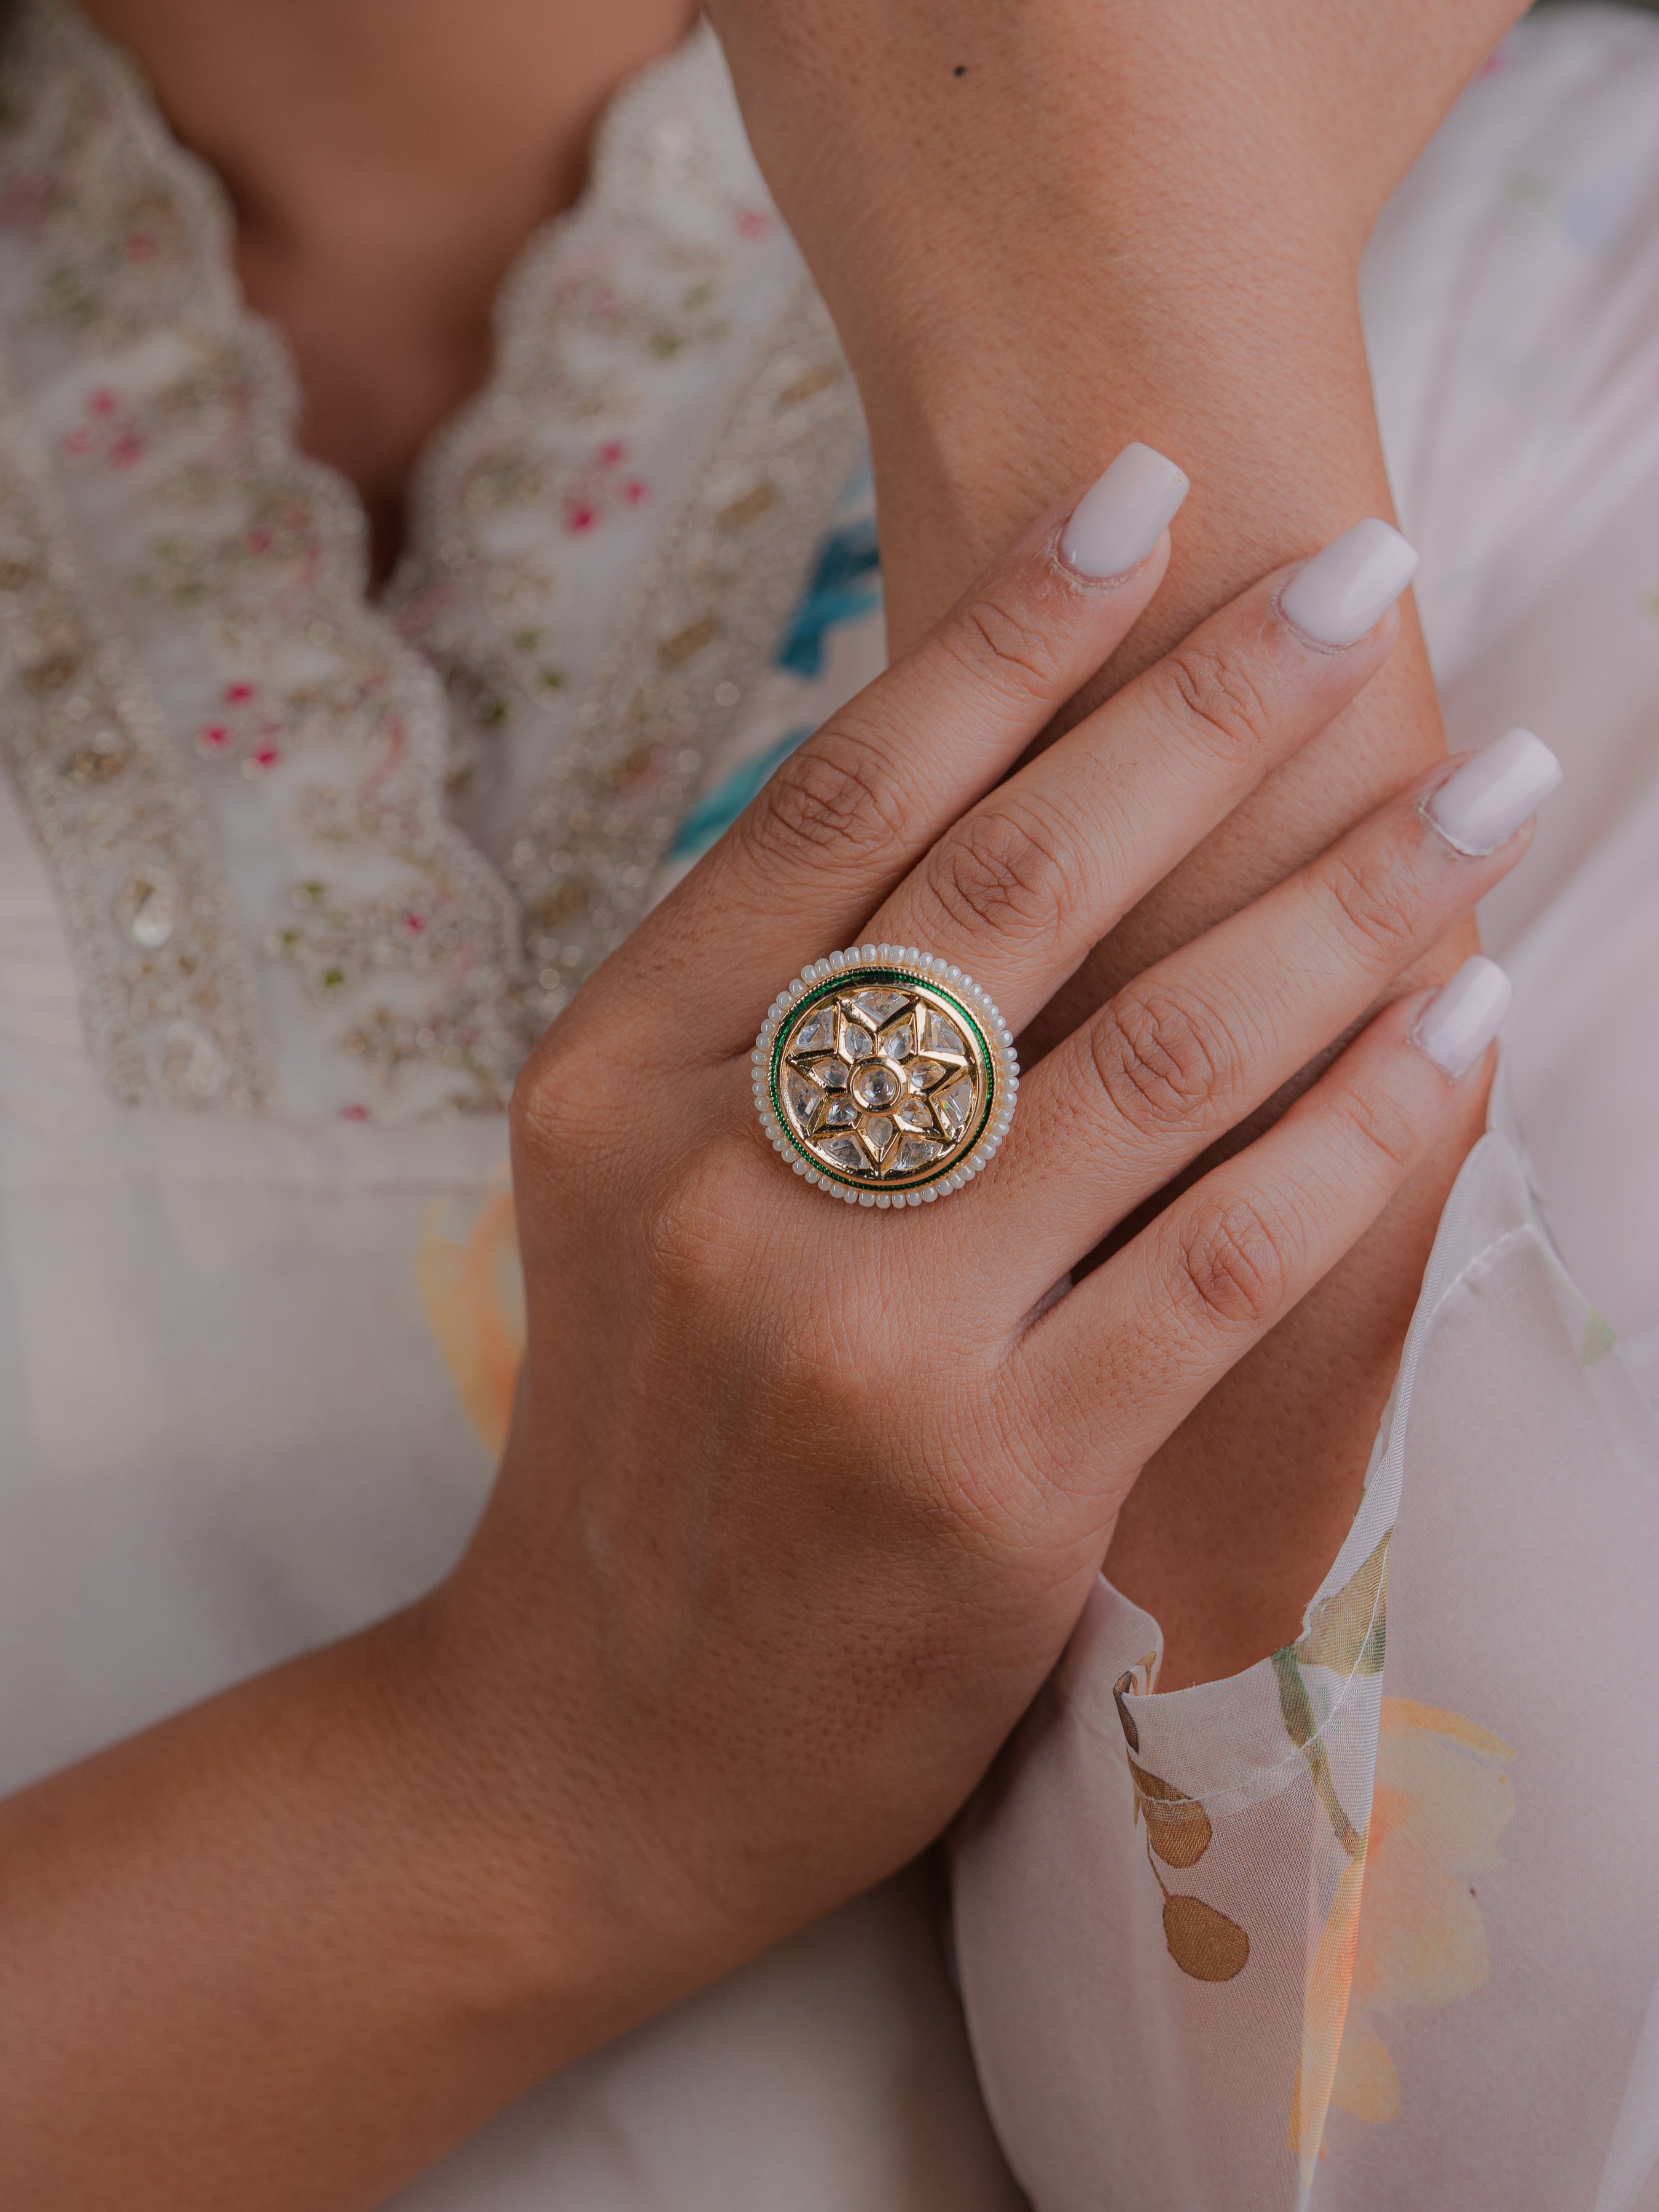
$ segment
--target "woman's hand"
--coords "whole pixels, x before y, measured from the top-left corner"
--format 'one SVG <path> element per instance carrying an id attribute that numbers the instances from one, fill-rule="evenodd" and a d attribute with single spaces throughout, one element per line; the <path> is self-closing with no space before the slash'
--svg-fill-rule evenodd
<path id="1" fill-rule="evenodd" d="M 513 1115 L 531 1343 L 500 1486 L 460 1567 L 413 1611 L 237 1688 L 0 1805 L 0 2199 L 31 2212 L 118 2203 L 131 2212 L 365 2212 L 537 2080 L 883 1875 L 935 1835 L 975 1782 L 1068 1635 L 1138 1468 L 1206 1390 L 1360 1234 L 1478 1079 L 1496 974 L 1378 1017 L 1276 1129 L 1195 1184 L 1073 1290 L 1071 1265 L 1364 1010 L 1525 848 L 1511 761 L 1481 811 L 1443 767 L 1395 796 L 1303 871 L 1118 994 L 1028 1073 L 1008 1139 L 985 1175 L 943 1204 L 887 1211 L 831 1204 L 774 1156 L 751 1099 L 751 1042 L 773 995 L 806 961 L 852 941 L 918 945 L 969 970 L 1022 1023 L 1121 912 L 1364 686 L 1390 652 L 1405 549 L 1367 526 L 1383 585 L 1349 540 L 1294 580 L 1268 575 L 1030 766 L 1000 781 L 1041 726 L 1141 617 L 1164 573 L 1175 471 L 1143 453 L 1073 518 L 1042 521 L 918 647 L 793 758 L 738 826 L 580 994 L 523 1074 Z"/>
<path id="2" fill-rule="evenodd" d="M 732 833 L 555 1025 L 518 1085 L 514 1183 L 528 1287 L 530 1346 L 498 1496 L 441 1610 L 470 1659 L 480 1710 L 513 1717 L 503 1761 L 611 1900 L 649 2002 L 708 1976 L 896 1866 L 939 1832 L 1057 1657 L 1139 1468 L 1216 1381 L 1344 1252 L 1402 1183 L 1468 1089 L 1414 1045 L 1426 994 L 1381 1015 L 1273 1132 L 1195 1184 L 1065 1296 L 1073 1265 L 1346 1030 L 1519 858 L 1523 836 L 1472 859 L 1437 830 L 1422 802 L 1449 771 L 1417 780 L 1291 878 L 1121 989 L 1029 1072 L 1004 1149 L 982 1180 L 945 1205 L 881 1212 L 830 1203 L 780 1164 L 756 1119 L 750 1046 L 773 993 L 832 946 L 920 947 L 972 974 L 1019 1029 L 1133 903 L 1355 695 L 1388 655 L 1411 557 L 1397 535 L 1371 522 L 1299 574 L 1271 574 L 1010 780 L 998 781 L 1143 611 L 1164 569 L 1167 539 L 1130 574 L 1091 582 L 1056 554 L 1061 516 L 1051 513 L 919 645 L 796 754 Z M 1117 495 L 1179 475 L 1140 449 L 1082 509 L 1066 542 L 1132 551 Z"/>

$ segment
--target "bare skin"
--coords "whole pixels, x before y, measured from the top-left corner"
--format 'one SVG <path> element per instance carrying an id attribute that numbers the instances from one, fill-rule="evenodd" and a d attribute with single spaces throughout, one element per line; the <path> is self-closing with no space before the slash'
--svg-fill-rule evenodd
<path id="1" fill-rule="evenodd" d="M 1062 1645 L 1139 1468 L 1478 1109 L 1479 1073 L 1451 1086 L 1407 1042 L 1414 1000 L 1389 1012 L 1265 1139 L 1189 1193 L 1032 1327 L 1042 1291 L 1395 988 L 1522 851 L 1471 864 L 1441 850 L 1407 790 L 1323 862 L 1137 991 L 1178 988 L 1215 1015 L 1184 1115 L 1150 1117 L 1097 1080 L 1131 1006 L 1115 1003 L 1048 1055 L 994 1179 L 912 1223 L 838 1212 L 777 1170 L 748 1108 L 747 1045 L 764 1007 L 733 1003 L 706 1070 L 709 1152 L 619 1179 L 610 1077 L 631 1026 L 650 1027 L 688 946 L 726 932 L 769 974 L 870 929 L 949 939 L 1027 1027 L 1092 944 L 1176 869 L 1179 911 L 1240 909 L 1261 856 L 1217 830 L 1398 661 L 1395 617 L 1341 656 L 1308 655 L 1274 615 L 1272 576 L 1176 661 L 1061 741 L 1044 805 L 1089 841 L 1064 855 L 1067 897 L 1046 931 L 940 904 L 963 872 L 956 830 L 1120 647 L 1157 599 L 1170 547 L 1111 590 L 1082 591 L 1053 562 L 1055 507 L 944 629 L 815 742 L 558 1025 L 520 1090 L 514 1133 L 532 1342 L 501 1484 L 470 1556 L 427 1604 L 137 1736 L 0 1806 L 0 2197 L 27 2212 L 118 2202 L 131 2212 L 364 2212 L 542 2075 L 719 1974 L 913 1856 L 959 1806 Z M 378 322 L 330 278 L 349 343 L 319 313 L 307 355 L 307 435 L 370 494 L 398 487 L 392 421 L 404 456 L 484 357 L 483 289 L 459 245 L 428 294 L 417 237 L 393 253 L 364 226 L 356 281 L 404 271 Z M 133 1 L 100 18 L 145 52 L 170 113 L 202 149 L 265 147 L 243 184 L 303 242 L 305 143 L 282 132 L 270 25 L 300 46 L 292 9 Z M 356 49 L 356 124 L 337 129 L 333 186 L 395 215 L 411 149 L 392 109 L 435 110 L 463 46 L 494 59 L 503 112 L 518 115 L 532 15 L 570 37 L 586 9 L 440 9 L 421 42 L 388 0 L 337 0 L 317 38 L 384 40 L 384 80 Z M 510 260 L 514 191 L 521 236 L 581 172 L 578 128 L 509 131 L 501 153 L 469 251 Z M 1190 462 L 1204 436 L 1235 514 L 1253 512 L 1230 456 L 1255 417 L 1196 374 L 1186 444 L 1156 420 L 1134 425 Z M 941 587 L 923 530 L 906 540 L 902 466 L 878 424 L 893 514 L 892 590 L 913 641 Z M 1171 586 L 1211 603 L 1255 569 L 1200 506 L 1203 576 Z M 1304 552 L 1354 516 L 1352 486 L 1271 522 Z M 959 1296 L 1000 1203 L 1023 1272 Z M 993 611 L 1044 649 L 1041 677 L 984 649 Z M 1221 727 L 1192 708 L 1203 672 L 1260 707 Z M 616 75 L 655 36 L 625 7 L 605 20 Z M 1322 842 L 1306 793 L 1267 874 Z M 896 1315 L 950 1313 L 952 1343 L 918 1346 Z M 1347 376 L 1322 458 L 1362 426 Z M 1086 1194 L 1069 1162 L 1081 1112 L 1096 1117 Z M 848 1446 L 842 1478 L 797 1442 L 829 1430 Z M 1369 919 L 1337 894 L 1356 870 L 1383 896 Z M 971 526 L 1013 495 L 987 470 Z M 1384 720 L 1367 793 L 1395 785 Z M 647 1108 L 630 1158 L 645 1160 L 661 1119 Z M 1332 831 L 1361 809 L 1352 792 L 1318 818 Z M 808 1269 L 813 1331 L 791 1333 Z M 888 1410 L 901 1388 L 917 1418 L 896 1433 Z M 1293 945 L 1305 989 L 1276 993 Z M 856 1362 L 825 1367 L 823 1340 L 856 1347 Z M 390 147 L 379 184 L 352 166 Z M 297 243 L 284 281 L 308 291 Z"/>

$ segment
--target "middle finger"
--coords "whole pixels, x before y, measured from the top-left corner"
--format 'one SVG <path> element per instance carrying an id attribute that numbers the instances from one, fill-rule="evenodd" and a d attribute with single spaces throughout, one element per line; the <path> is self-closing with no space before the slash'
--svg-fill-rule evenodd
<path id="1" fill-rule="evenodd" d="M 1398 631 L 1393 608 L 1416 565 L 1413 550 L 1389 525 L 1373 520 L 1358 525 L 1299 569 L 1272 574 L 1200 625 L 1190 636 L 968 811 L 930 849 L 863 930 L 865 939 L 927 949 L 973 974 L 1018 1032 L 1120 919 L 1285 760 L 1330 723 L 1382 663 Z M 1292 617 L 1308 609 L 1328 614 L 1319 635 Z"/>

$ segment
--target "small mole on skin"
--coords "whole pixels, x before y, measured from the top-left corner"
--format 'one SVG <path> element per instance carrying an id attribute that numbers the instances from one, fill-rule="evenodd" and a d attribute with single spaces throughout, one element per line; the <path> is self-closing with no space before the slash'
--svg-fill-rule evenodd
<path id="1" fill-rule="evenodd" d="M 959 79 L 968 74 L 968 68 L 966 64 L 957 64 L 953 70 L 953 75 Z"/>

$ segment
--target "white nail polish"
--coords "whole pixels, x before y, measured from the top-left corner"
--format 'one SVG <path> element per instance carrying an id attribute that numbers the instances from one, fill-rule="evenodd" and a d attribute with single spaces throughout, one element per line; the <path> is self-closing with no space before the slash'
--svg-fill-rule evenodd
<path id="1" fill-rule="evenodd" d="M 1493 1040 L 1507 1011 L 1512 994 L 1509 978 L 1498 964 L 1480 955 L 1468 959 L 1425 1006 L 1413 1030 L 1412 1042 L 1451 1078 L 1458 1079 L 1471 1068 Z"/>
<path id="2" fill-rule="evenodd" d="M 1534 733 L 1517 726 L 1469 757 L 1424 804 L 1424 815 L 1459 852 L 1470 856 L 1489 855 L 1508 842 L 1561 782 L 1563 772 L 1555 755 Z"/>
<path id="3" fill-rule="evenodd" d="M 1304 565 L 1285 586 L 1280 599 L 1281 612 L 1297 629 L 1316 642 L 1333 647 L 1350 646 L 1367 633 L 1405 591 L 1418 567 L 1418 555 L 1401 534 L 1380 519 L 1371 518 L 1357 524 Z"/>
<path id="4" fill-rule="evenodd" d="M 1060 540 L 1060 554 L 1068 565 L 1085 577 L 1102 580 L 1123 574 L 1146 560 L 1191 489 L 1188 477 L 1178 466 L 1149 446 L 1137 442 L 1127 445 L 1076 506 Z"/>

